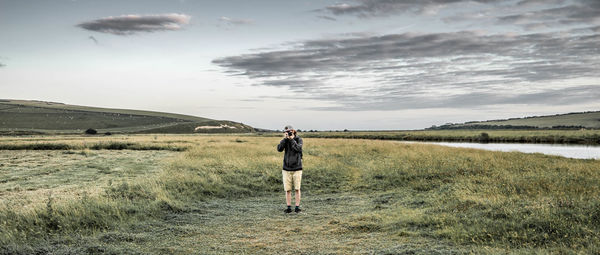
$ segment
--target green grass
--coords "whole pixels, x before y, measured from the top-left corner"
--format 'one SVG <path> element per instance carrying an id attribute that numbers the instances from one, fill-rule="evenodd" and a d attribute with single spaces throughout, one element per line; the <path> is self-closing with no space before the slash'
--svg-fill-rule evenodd
<path id="1" fill-rule="evenodd" d="M 600 128 L 600 111 L 596 111 L 594 112 L 572 113 L 544 116 L 540 116 L 520 118 L 515 118 L 502 120 L 475 121 L 462 124 L 456 124 L 452 126 L 490 125 L 500 125 L 523 126 L 533 126 L 541 128 L 551 128 L 554 126 L 561 126 L 565 127 L 570 126 L 580 126 L 588 128 L 593 128 L 597 129 Z"/>
<path id="2" fill-rule="evenodd" d="M 170 144 L 168 143 L 162 144 L 147 142 L 136 142 L 132 141 L 111 139 L 112 140 L 101 140 L 93 142 L 68 141 L 70 142 L 63 141 L 59 142 L 51 141 L 16 142 L 9 142 L 0 144 L 0 150 L 84 150 L 88 149 L 95 150 L 159 150 L 182 151 L 187 149 L 188 147 L 184 145 L 180 142 L 175 144 Z"/>
<path id="3" fill-rule="evenodd" d="M 101 142 L 93 144 L 79 144 L 57 143 L 51 143 L 47 142 L 41 143 L 12 144 L 6 144 L 0 145 L 0 150 L 80 150 L 84 149 L 103 150 L 161 150 L 182 151 L 186 149 L 185 147 L 181 147 L 166 145 L 161 145 L 143 144 L 127 142 L 111 141 L 106 142 Z"/>
<path id="4" fill-rule="evenodd" d="M 80 134 L 89 128 L 97 129 L 101 134 L 106 132 L 117 133 L 185 133 L 190 134 L 196 132 L 212 132 L 216 133 L 247 132 L 253 131 L 252 127 L 231 121 L 215 120 L 193 116 L 160 112 L 90 107 L 38 101 L 14 100 L 0 100 L 0 134 Z M 199 126 L 217 126 L 224 124 L 237 128 L 207 129 L 194 130 Z"/>
<path id="5" fill-rule="evenodd" d="M 11 196 L 3 201 L 4 206 L 0 208 L 0 245 L 2 253 L 104 253 L 129 254 L 142 253 L 209 254 L 238 253 L 295 254 L 459 254 L 470 253 L 483 254 L 530 253 L 587 254 L 600 252 L 600 161 L 569 159 L 555 156 L 452 148 L 432 145 L 395 143 L 386 141 L 305 138 L 303 186 L 303 214 L 284 215 L 280 167 L 282 155 L 275 150 L 279 137 L 237 136 L 134 136 L 130 139 L 139 143 L 154 141 L 158 144 L 188 144 L 185 152 L 151 151 L 1 151 L 1 155 L 13 162 L 0 167 L 4 187 L 10 187 Z M 66 161 L 65 166 L 83 164 L 87 167 L 71 167 L 84 176 L 104 176 L 98 182 L 89 182 L 87 177 L 73 178 L 68 192 L 61 192 L 60 171 L 53 172 L 48 156 L 57 162 Z M 131 163 L 131 159 L 146 153 L 170 153 L 171 158 L 152 162 Z M 10 202 L 27 193 L 28 187 L 36 192 L 36 199 L 23 206 Z M 74 140 L 43 136 L 40 140 L 69 143 Z M 114 168 L 132 169 L 126 179 L 118 175 Z M 141 170 L 154 165 L 161 165 L 150 172 Z M 36 138 L 20 138 L 27 142 L 35 142 Z M 90 184 L 98 185 L 93 192 L 89 190 Z M 138 154 L 128 156 L 117 154 L 125 152 Z M 89 161 L 76 163 L 90 157 L 98 157 Z M 26 153 L 21 157 L 10 153 Z"/>
<path id="6" fill-rule="evenodd" d="M 1 151 L 0 156 L 0 193 L 3 199 L 1 204 L 5 206 L 21 206 L 26 209 L 30 204 L 46 204 L 50 191 L 54 199 L 68 200 L 85 192 L 89 194 L 96 194 L 103 191 L 108 182 L 130 180 L 139 176 L 146 176 L 157 172 L 163 165 L 162 160 L 167 157 L 174 156 L 176 152 L 162 151 L 94 151 L 85 149 L 83 150 L 53 151 Z"/>

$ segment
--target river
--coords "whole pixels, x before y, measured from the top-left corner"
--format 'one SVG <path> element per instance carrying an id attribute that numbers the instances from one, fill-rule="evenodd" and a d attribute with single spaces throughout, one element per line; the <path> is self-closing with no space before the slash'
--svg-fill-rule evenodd
<path id="1" fill-rule="evenodd" d="M 588 145 L 558 144 L 536 144 L 514 143 L 474 143 L 452 142 L 406 142 L 409 143 L 418 143 L 435 144 L 444 146 L 464 148 L 471 148 L 498 151 L 515 151 L 527 153 L 541 153 L 551 155 L 556 155 L 570 158 L 585 159 L 600 159 L 600 146 Z"/>

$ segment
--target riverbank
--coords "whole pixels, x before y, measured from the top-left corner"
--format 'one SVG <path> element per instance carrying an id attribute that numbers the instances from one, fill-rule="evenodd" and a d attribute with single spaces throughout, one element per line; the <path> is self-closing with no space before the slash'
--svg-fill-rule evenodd
<path id="1" fill-rule="evenodd" d="M 312 138 L 334 138 L 357 139 L 392 140 L 405 141 L 426 141 L 449 142 L 502 143 L 536 143 L 559 144 L 600 144 L 600 130 L 418 130 L 416 131 L 354 131 L 314 132 L 301 132 L 301 137 Z M 265 136 L 280 136 L 280 133 L 261 133 Z"/>

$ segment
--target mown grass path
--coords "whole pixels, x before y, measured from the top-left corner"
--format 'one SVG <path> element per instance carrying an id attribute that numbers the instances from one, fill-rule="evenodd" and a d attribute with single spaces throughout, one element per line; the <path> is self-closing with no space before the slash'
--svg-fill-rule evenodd
<path id="1" fill-rule="evenodd" d="M 307 195 L 302 206 L 304 211 L 300 213 L 284 214 L 283 194 L 278 194 L 240 199 L 217 199 L 196 203 L 182 212 L 166 214 L 162 219 L 137 223 L 117 231 L 98 234 L 87 246 L 102 252 L 111 252 L 111 248 L 106 249 L 99 247 L 107 246 L 124 253 L 177 254 L 403 254 L 461 254 L 469 252 L 463 247 L 457 247 L 448 242 L 434 238 L 421 237 L 408 234 L 392 234 L 372 229 L 356 229 L 345 224 L 362 213 L 374 210 L 379 204 L 372 201 L 377 200 L 378 196 L 343 193 L 339 194 Z"/>

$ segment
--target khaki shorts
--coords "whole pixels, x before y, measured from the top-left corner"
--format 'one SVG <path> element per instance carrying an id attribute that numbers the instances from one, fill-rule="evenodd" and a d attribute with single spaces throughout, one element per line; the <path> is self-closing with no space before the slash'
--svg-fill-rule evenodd
<path id="1" fill-rule="evenodd" d="M 292 183 L 295 190 L 300 190 L 301 184 L 302 174 L 302 170 L 296 171 L 290 171 L 282 170 L 284 189 L 286 191 L 291 191 L 292 189 Z"/>

